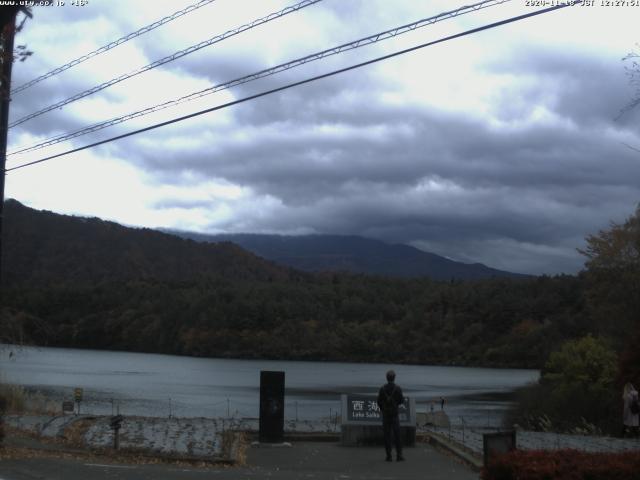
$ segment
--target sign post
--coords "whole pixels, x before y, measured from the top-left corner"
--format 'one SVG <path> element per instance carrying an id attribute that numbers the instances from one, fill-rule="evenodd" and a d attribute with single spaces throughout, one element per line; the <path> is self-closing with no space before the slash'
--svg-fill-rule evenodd
<path id="1" fill-rule="evenodd" d="M 77 407 L 77 414 L 80 414 L 80 405 L 83 398 L 83 389 L 81 388 L 75 388 L 74 391 L 74 397 Z"/>
<path id="2" fill-rule="evenodd" d="M 119 431 L 121 427 L 124 417 L 118 414 L 118 415 L 111 417 L 110 425 L 114 432 L 114 449 L 117 450 L 119 449 Z"/>

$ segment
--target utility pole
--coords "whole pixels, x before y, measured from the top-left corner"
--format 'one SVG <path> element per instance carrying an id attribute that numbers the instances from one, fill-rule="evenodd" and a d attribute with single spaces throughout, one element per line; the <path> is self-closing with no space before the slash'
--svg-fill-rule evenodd
<path id="1" fill-rule="evenodd" d="M 6 157 L 8 138 L 8 126 L 12 70 L 13 60 L 14 40 L 16 28 L 16 16 L 19 10 L 18 6 L 11 8 L 4 7 L 2 18 L 2 58 L 2 67 L 0 81 L 0 306 L 2 306 L 2 276 L 3 272 L 2 251 L 2 239 L 3 235 L 2 228 L 3 222 L 4 200 Z"/>
<path id="2" fill-rule="evenodd" d="M 5 168 L 8 131 L 8 121 L 10 94 L 10 84 L 13 60 L 13 48 L 15 32 L 15 20 L 19 7 L 5 7 L 0 10 L 0 21 L 2 50 L 0 59 L 2 63 L 0 82 L 0 310 L 3 305 L 3 293 L 1 284 L 2 272 L 2 227 L 4 200 Z M 3 398 L 0 407 L 0 445 L 4 437 L 4 423 L 3 418 L 6 406 Z"/>

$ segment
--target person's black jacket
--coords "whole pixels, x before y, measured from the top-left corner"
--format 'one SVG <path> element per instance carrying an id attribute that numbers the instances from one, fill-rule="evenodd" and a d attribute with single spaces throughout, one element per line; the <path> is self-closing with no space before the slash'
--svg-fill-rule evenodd
<path id="1" fill-rule="evenodd" d="M 392 382 L 389 382 L 380 388 L 377 400 L 377 403 L 383 416 L 393 417 L 398 415 L 398 407 L 404 402 L 404 397 L 401 388 Z M 387 397 L 391 397 L 391 408 L 387 410 L 385 407 Z"/>

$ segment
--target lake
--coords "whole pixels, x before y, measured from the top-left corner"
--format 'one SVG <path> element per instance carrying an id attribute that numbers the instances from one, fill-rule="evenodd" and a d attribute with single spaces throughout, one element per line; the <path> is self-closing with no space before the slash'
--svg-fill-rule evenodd
<path id="1" fill-rule="evenodd" d="M 0 375 L 4 382 L 18 384 L 39 392 L 56 402 L 73 399 L 74 388 L 83 388 L 82 413 L 111 414 L 117 409 L 124 415 L 200 417 L 257 417 L 259 410 L 259 392 L 260 370 L 285 371 L 285 415 L 287 419 L 316 420 L 340 413 L 340 394 L 375 394 L 384 382 L 386 370 L 393 368 L 397 375 L 396 381 L 403 389 L 406 396 L 415 398 L 418 412 L 429 410 L 431 401 L 446 397 L 445 409 L 454 423 L 498 426 L 509 403 L 508 393 L 539 378 L 538 370 L 326 362 L 216 359 L 140 353 L 54 348 L 4 346 L 0 346 Z"/>

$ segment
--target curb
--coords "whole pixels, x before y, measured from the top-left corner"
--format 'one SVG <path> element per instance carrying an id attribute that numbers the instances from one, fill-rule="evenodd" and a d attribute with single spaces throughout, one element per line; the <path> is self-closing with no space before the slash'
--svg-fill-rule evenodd
<path id="1" fill-rule="evenodd" d="M 455 455 L 474 470 L 479 471 L 483 468 L 483 463 L 482 459 L 466 450 L 463 446 L 455 442 L 453 442 L 439 434 L 432 432 L 422 432 L 422 440 L 437 448 L 445 450 Z"/>

